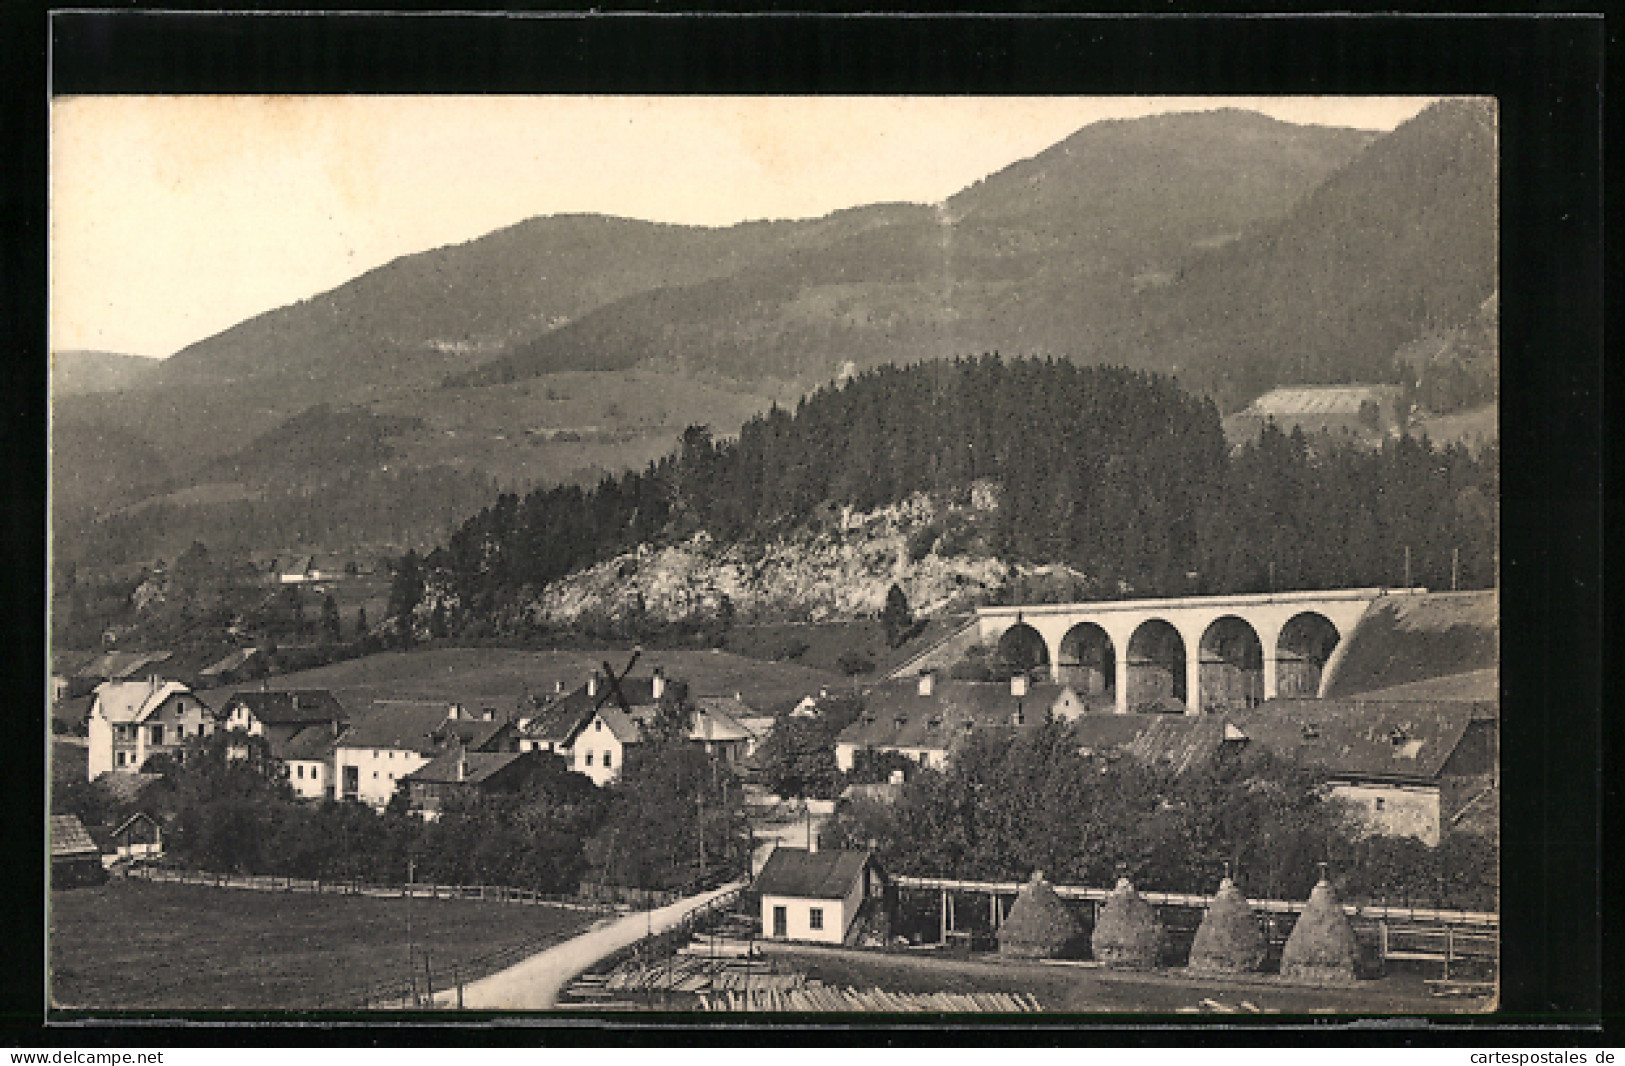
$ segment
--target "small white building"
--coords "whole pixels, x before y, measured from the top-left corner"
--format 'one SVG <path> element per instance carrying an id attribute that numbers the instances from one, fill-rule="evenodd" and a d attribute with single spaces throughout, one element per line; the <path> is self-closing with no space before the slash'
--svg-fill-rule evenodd
<path id="1" fill-rule="evenodd" d="M 88 718 L 88 773 L 91 780 L 107 772 L 136 773 L 151 755 L 167 753 L 183 759 L 185 746 L 194 739 L 214 733 L 215 718 L 209 707 L 182 683 L 151 678 L 147 681 L 102 683 L 95 689 Z"/>
<path id="2" fill-rule="evenodd" d="M 869 852 L 835 850 L 822 852 L 780 847 L 774 850 L 752 885 L 760 896 L 763 938 L 842 944 L 866 901 L 884 897 L 885 877 Z"/>

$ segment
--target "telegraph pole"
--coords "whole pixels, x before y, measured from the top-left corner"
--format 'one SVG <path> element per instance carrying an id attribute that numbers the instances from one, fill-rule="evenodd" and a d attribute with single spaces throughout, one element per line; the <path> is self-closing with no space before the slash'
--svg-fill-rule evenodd
<path id="1" fill-rule="evenodd" d="M 1453 592 L 1458 591 L 1459 571 L 1459 548 L 1452 548 L 1452 559 L 1451 588 Z"/>
<path id="2" fill-rule="evenodd" d="M 1410 546 L 1408 544 L 1404 546 L 1404 587 L 1408 589 L 1412 587 L 1411 554 Z"/>

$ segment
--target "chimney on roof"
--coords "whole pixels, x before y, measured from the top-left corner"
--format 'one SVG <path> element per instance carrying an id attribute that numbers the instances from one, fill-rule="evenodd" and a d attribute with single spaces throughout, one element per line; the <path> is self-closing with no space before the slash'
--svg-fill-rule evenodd
<path id="1" fill-rule="evenodd" d="M 459 740 L 457 747 L 457 781 L 461 782 L 465 780 L 467 775 L 466 750 Z"/>
<path id="2" fill-rule="evenodd" d="M 661 666 L 657 666 L 653 668 L 652 681 L 652 697 L 655 701 L 661 699 L 665 691 L 666 683 Z"/>
<path id="3" fill-rule="evenodd" d="M 562 694 L 564 690 L 564 687 L 562 679 L 555 681 L 554 690 L 555 694 Z"/>
<path id="4" fill-rule="evenodd" d="M 926 672 L 919 675 L 918 682 L 918 694 L 923 697 L 930 697 L 933 693 L 934 675 L 929 672 Z"/>
<path id="5" fill-rule="evenodd" d="M 828 692 L 827 688 L 820 687 L 819 698 L 822 699 L 828 699 Z"/>
<path id="6" fill-rule="evenodd" d="M 495 712 L 493 708 L 488 707 L 483 709 L 482 714 L 482 720 L 487 722 L 494 721 Z"/>
<path id="7" fill-rule="evenodd" d="M 1017 673 L 1011 675 L 1010 682 L 1010 692 L 1013 698 L 1021 698 L 1027 696 L 1028 684 L 1028 677 L 1023 673 Z"/>
<path id="8" fill-rule="evenodd" d="M 588 677 L 586 689 L 588 697 L 596 697 L 598 690 L 598 681 L 597 674 L 595 672 Z"/>

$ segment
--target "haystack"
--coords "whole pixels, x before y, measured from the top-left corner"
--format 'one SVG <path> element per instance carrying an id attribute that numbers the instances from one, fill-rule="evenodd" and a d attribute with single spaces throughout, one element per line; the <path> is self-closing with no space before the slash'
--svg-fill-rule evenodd
<path id="1" fill-rule="evenodd" d="M 1305 909 L 1298 919 L 1283 949 L 1280 972 L 1284 978 L 1318 984 L 1347 984 L 1354 983 L 1357 948 L 1353 931 L 1329 881 L 1323 878 L 1315 886 Z"/>
<path id="2" fill-rule="evenodd" d="M 1267 948 L 1266 942 L 1248 902 L 1229 877 L 1222 880 L 1213 903 L 1208 909 L 1194 937 L 1188 962 L 1189 969 L 1203 972 L 1236 973 L 1254 972 L 1262 967 Z"/>
<path id="3" fill-rule="evenodd" d="M 1082 937 L 1081 927 L 1040 871 L 1035 871 L 1030 881 L 1020 888 L 1014 905 L 998 931 L 999 951 L 1001 955 L 1020 958 L 1058 958 L 1077 953 Z"/>
<path id="4" fill-rule="evenodd" d="M 1139 895 L 1126 877 L 1120 877 L 1115 887 L 1106 900 L 1093 931 L 1091 943 L 1095 959 L 1109 966 L 1129 968 L 1153 968 L 1158 965 L 1164 941 L 1164 931 L 1154 909 Z"/>

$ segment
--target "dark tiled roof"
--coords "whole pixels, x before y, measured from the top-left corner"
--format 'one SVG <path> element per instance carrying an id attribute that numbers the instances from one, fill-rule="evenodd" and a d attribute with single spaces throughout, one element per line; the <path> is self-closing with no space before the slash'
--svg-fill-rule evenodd
<path id="1" fill-rule="evenodd" d="M 90 678 L 102 678 L 110 680 L 122 680 L 138 675 L 147 668 L 166 661 L 173 656 L 169 651 L 154 652 L 108 652 L 96 657 L 81 667 L 78 676 Z"/>
<path id="2" fill-rule="evenodd" d="M 458 719 L 446 722 L 438 732 L 437 740 L 445 741 L 456 737 L 468 751 L 481 751 L 493 743 L 505 730 L 509 730 L 509 723 L 498 720 L 485 721 L 479 720 L 474 721 Z"/>
<path id="3" fill-rule="evenodd" d="M 51 853 L 53 858 L 100 854 L 100 850 L 77 816 L 71 815 L 51 815 L 49 826 Z"/>
<path id="4" fill-rule="evenodd" d="M 324 723 L 305 726 L 285 741 L 279 742 L 272 740 L 270 744 L 270 756 L 278 760 L 325 761 L 330 758 L 335 748 L 337 739 L 330 725 Z"/>
<path id="5" fill-rule="evenodd" d="M 1456 749 L 1475 715 L 1473 704 L 1456 701 L 1369 701 L 1354 698 L 1338 700 L 1272 700 L 1243 715 L 1231 716 L 1235 725 L 1251 740 L 1281 756 L 1341 777 L 1434 781 Z"/>
<path id="6" fill-rule="evenodd" d="M 426 751 L 434 750 L 433 736 L 446 721 L 450 709 L 444 704 L 379 705 L 353 721 L 339 739 L 337 747 Z"/>
<path id="7" fill-rule="evenodd" d="M 235 705 L 241 705 L 251 711 L 256 719 L 265 724 L 289 724 L 344 721 L 348 716 L 344 708 L 330 690 L 240 690 L 235 693 L 222 710 L 222 714 L 228 716 Z"/>
<path id="8" fill-rule="evenodd" d="M 868 852 L 834 850 L 810 853 L 802 849 L 779 847 L 774 850 L 752 886 L 759 894 L 821 899 L 840 899 L 846 896 L 870 859 Z"/>
<path id="9" fill-rule="evenodd" d="M 582 723 L 590 718 L 593 708 L 587 700 L 571 702 L 568 698 L 540 708 L 531 718 L 522 735 L 528 738 L 558 743 L 566 741 Z"/>
<path id="10" fill-rule="evenodd" d="M 442 754 L 406 776 L 405 780 L 423 783 L 462 783 L 473 785 L 484 784 L 517 764 L 523 764 L 533 757 L 527 754 L 509 753 L 460 752 L 452 750 Z M 458 763 L 460 754 L 464 761 L 465 775 L 459 780 Z"/>
<path id="11" fill-rule="evenodd" d="M 920 696 L 916 680 L 880 684 L 866 693 L 864 714 L 839 734 L 838 742 L 863 747 L 923 748 L 946 751 L 969 731 L 1014 726 L 1013 716 L 1020 707 L 1023 728 L 1041 725 L 1064 687 L 1049 683 L 1031 684 L 1023 697 L 1012 696 L 1009 684 L 955 681 L 935 681 L 931 695 Z"/>

